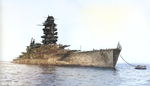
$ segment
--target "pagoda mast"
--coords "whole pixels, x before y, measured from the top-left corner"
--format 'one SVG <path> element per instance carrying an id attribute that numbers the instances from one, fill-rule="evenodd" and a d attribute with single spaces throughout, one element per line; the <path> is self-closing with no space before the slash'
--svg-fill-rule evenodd
<path id="1" fill-rule="evenodd" d="M 58 30 L 54 27 L 56 27 L 56 23 L 55 25 L 53 16 L 48 16 L 46 20 L 43 24 L 44 27 L 45 25 L 45 28 L 43 30 L 44 36 L 41 36 L 42 39 L 43 37 L 42 43 L 45 45 L 52 44 L 56 44 L 58 36 L 56 35 L 59 33 L 55 32 Z"/>

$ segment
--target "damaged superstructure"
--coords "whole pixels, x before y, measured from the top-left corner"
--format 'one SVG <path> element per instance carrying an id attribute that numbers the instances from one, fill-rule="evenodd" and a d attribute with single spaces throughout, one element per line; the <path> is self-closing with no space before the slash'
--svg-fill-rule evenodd
<path id="1" fill-rule="evenodd" d="M 67 45 L 57 44 L 57 38 L 58 40 L 56 25 L 54 22 L 54 20 L 53 16 L 48 16 L 46 20 L 43 24 L 42 26 L 44 26 L 43 32 L 44 34 L 45 35 L 41 36 L 43 44 L 39 43 L 35 43 L 35 40 L 32 38 L 29 46 L 27 46 L 26 52 L 22 52 L 22 55 L 21 55 L 16 59 L 13 60 L 13 63 L 33 64 L 37 64 L 56 65 L 64 65 L 81 66 L 86 66 L 103 67 L 110 67 L 114 68 L 117 62 L 119 55 L 119 54 L 121 50 L 122 49 L 120 44 L 118 42 L 118 44 L 117 48 L 113 49 L 104 49 L 89 51 L 81 51 L 83 52 L 76 50 L 69 50 L 65 49 L 65 47 L 69 47 L 71 45 Z"/>
<path id="2" fill-rule="evenodd" d="M 48 16 L 47 20 L 43 23 L 43 26 L 45 26 L 44 30 L 43 28 L 43 33 L 46 35 L 40 37 L 43 38 L 43 39 L 42 43 L 45 45 L 50 44 L 56 44 L 58 36 L 57 35 L 57 31 L 56 33 L 57 29 L 56 28 L 55 29 L 56 25 L 54 22 L 54 18 L 52 16 Z"/>

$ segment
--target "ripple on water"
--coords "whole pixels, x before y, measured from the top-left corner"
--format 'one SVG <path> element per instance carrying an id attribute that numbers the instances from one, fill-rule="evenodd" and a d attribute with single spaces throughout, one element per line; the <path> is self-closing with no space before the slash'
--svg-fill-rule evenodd
<path id="1" fill-rule="evenodd" d="M 3 63 L 0 63 L 0 75 L 1 73 L 0 80 L 0 85 L 8 85 L 12 86 L 16 85 L 20 86 L 21 85 L 40 86 L 52 85 L 53 86 L 118 86 L 139 86 L 137 85 L 145 86 L 149 86 L 150 82 L 149 75 L 150 77 L 150 68 L 148 66 L 147 70 L 135 70 L 133 67 L 124 65 L 122 64 L 117 64 L 116 69 L 116 70 L 109 68 L 104 68 L 84 67 L 74 67 L 64 66 L 66 67 L 60 66 L 52 66 L 32 65 L 18 64 L 14 64 L 7 62 Z"/>

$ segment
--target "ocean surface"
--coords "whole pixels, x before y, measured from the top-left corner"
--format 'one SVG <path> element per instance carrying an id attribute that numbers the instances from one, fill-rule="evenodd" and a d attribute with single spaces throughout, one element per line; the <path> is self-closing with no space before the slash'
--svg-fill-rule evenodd
<path id="1" fill-rule="evenodd" d="M 134 69 L 135 68 L 131 66 L 124 63 L 119 63 L 116 65 L 116 69 L 108 68 L 87 67 L 82 67 L 62 66 L 52 66 L 34 65 L 20 64 L 16 64 L 9 62 L 0 62 L 0 86 L 150 86 L 150 64 L 144 64 L 148 67 L 147 68 L 146 70 L 142 70 Z M 135 64 L 133 65 L 137 65 L 139 64 Z"/>

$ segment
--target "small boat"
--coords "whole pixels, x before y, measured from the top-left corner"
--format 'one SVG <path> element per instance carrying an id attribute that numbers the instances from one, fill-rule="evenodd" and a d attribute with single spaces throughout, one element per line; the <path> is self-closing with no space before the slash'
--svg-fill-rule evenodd
<path id="1" fill-rule="evenodd" d="M 137 69 L 146 69 L 146 66 L 145 65 L 141 66 L 143 65 L 138 65 L 134 68 Z"/>

